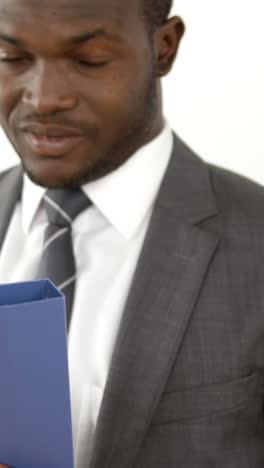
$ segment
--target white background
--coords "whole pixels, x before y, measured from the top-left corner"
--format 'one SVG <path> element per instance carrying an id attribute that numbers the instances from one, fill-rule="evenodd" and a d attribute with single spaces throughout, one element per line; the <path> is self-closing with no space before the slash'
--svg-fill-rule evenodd
<path id="1" fill-rule="evenodd" d="M 238 172 L 264 184 L 264 140 L 263 136 L 264 104 L 264 0 L 175 0 L 173 14 L 178 14 L 184 19 L 186 30 L 175 66 L 169 77 L 164 80 L 164 101 L 165 113 L 176 132 L 204 159 Z M 4 135 L 0 132 L 0 170 L 16 163 L 17 158 Z"/>

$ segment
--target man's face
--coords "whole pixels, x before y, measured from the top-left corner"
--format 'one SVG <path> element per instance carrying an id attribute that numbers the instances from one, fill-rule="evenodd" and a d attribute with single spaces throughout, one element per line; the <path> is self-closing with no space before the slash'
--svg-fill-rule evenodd
<path id="1" fill-rule="evenodd" d="M 154 136 L 160 129 L 160 118 L 157 94 L 157 84 L 151 44 L 141 13 L 140 0 L 127 1 L 117 0 L 0 0 L 0 123 L 21 159 L 25 170 L 36 183 L 47 187 L 76 186 L 105 175 L 120 165 L 140 146 Z"/>

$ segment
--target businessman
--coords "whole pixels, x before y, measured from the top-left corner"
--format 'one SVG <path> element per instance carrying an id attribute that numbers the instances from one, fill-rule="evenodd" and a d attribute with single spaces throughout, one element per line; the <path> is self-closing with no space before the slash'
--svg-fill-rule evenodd
<path id="1" fill-rule="evenodd" d="M 263 468 L 264 464 L 264 215 L 264 188 L 222 169 L 207 164 L 190 150 L 171 130 L 162 113 L 161 80 L 171 69 L 185 29 L 180 17 L 169 18 L 171 0 L 46 0 L 0 0 L 0 122 L 21 160 L 21 165 L 0 174 L 0 282 L 22 281 L 45 276 L 50 277 L 64 293 L 67 301 L 69 353 L 75 463 L 78 468 Z"/>

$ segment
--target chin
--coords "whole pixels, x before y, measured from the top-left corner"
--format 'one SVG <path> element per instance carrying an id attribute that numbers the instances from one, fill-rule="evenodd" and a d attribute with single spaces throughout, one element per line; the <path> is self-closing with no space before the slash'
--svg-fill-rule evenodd
<path id="1" fill-rule="evenodd" d="M 23 166 L 24 170 L 33 183 L 34 183 L 45 188 L 78 188 L 82 185 L 93 180 L 91 173 L 93 171 L 87 170 L 77 171 L 72 168 L 67 169 L 65 163 L 62 165 L 61 163 L 56 165 L 54 161 L 50 164 L 42 164 L 28 165 L 24 163 Z"/>
<path id="2" fill-rule="evenodd" d="M 58 188 L 67 186 L 69 183 L 69 179 L 73 175 L 68 176 L 63 172 L 65 172 L 61 167 L 55 168 L 53 164 L 40 164 L 28 165 L 24 163 L 23 166 L 24 170 L 32 182 L 43 187 L 48 188 Z"/>
<path id="3" fill-rule="evenodd" d="M 65 183 L 66 181 L 56 177 L 46 177 L 42 175 L 37 174 L 34 172 L 30 171 L 26 171 L 27 174 L 31 181 L 37 185 L 41 186 L 45 188 L 60 188 L 65 187 Z"/>
<path id="4" fill-rule="evenodd" d="M 43 156 L 36 159 L 22 159 L 22 163 L 24 170 L 32 181 L 36 184 L 46 188 L 77 188 L 85 184 L 99 179 L 105 176 L 117 168 L 123 161 L 112 161 L 109 157 L 94 159 L 90 158 L 85 160 L 81 159 L 78 165 L 76 160 L 68 159 L 64 157 L 56 158 L 43 155 Z"/>

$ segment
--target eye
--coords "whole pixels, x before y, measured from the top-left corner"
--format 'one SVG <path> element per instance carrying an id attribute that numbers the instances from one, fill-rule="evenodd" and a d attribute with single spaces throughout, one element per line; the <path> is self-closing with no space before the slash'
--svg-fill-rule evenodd
<path id="1" fill-rule="evenodd" d="M 26 57 L 0 57 L 0 62 L 10 64 L 18 64 L 26 61 L 29 59 Z"/>
<path id="2" fill-rule="evenodd" d="M 106 65 L 110 63 L 111 60 L 102 60 L 104 59 L 98 60 L 86 60 L 78 58 L 75 60 L 77 61 L 79 65 L 86 67 L 101 67 Z"/>

